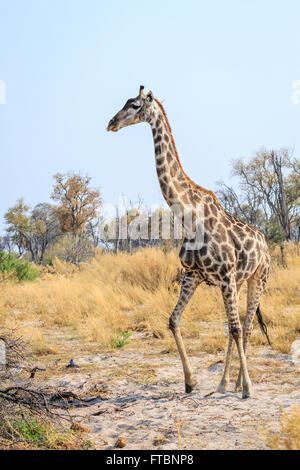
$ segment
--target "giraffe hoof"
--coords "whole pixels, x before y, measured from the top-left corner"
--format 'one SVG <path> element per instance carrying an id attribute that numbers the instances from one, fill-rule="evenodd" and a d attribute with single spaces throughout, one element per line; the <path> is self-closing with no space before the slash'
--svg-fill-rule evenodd
<path id="1" fill-rule="evenodd" d="M 243 390 L 242 395 L 242 399 L 246 399 L 251 398 L 252 394 L 253 393 L 249 390 Z"/>
<path id="2" fill-rule="evenodd" d="M 185 383 L 185 392 L 187 393 L 191 393 L 192 391 L 195 387 L 197 383 L 196 381 L 193 381 L 192 384 Z"/>
<path id="3" fill-rule="evenodd" d="M 186 383 L 185 386 L 185 392 L 187 393 L 191 393 L 193 389 L 194 388 L 190 385 Z"/>
<path id="4" fill-rule="evenodd" d="M 228 384 L 224 383 L 221 382 L 217 388 L 216 392 L 219 393 L 225 393 L 227 389 Z"/>
<path id="5" fill-rule="evenodd" d="M 242 390 L 242 379 L 239 377 L 236 382 L 235 387 L 235 392 L 238 392 Z"/>

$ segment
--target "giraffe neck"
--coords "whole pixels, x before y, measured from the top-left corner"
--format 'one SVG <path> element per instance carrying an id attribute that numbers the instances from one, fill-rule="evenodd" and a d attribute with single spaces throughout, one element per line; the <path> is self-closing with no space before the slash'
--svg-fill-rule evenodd
<path id="1" fill-rule="evenodd" d="M 151 125 L 154 142 L 155 152 L 156 168 L 159 181 L 164 198 L 174 213 L 176 217 L 181 223 L 185 231 L 185 216 L 186 210 L 192 214 L 192 230 L 194 235 L 198 221 L 197 216 L 200 208 L 200 216 L 205 220 L 209 218 L 211 223 L 215 220 L 211 216 L 217 217 L 223 210 L 214 193 L 202 187 L 195 184 L 184 172 L 179 159 L 170 126 L 165 112 L 161 104 L 155 99 L 151 115 L 147 121 Z M 188 230 L 185 234 L 189 238 L 190 234 Z"/>
<path id="2" fill-rule="evenodd" d="M 156 167 L 158 178 L 163 195 L 168 205 L 172 206 L 177 203 L 181 206 L 191 203 L 189 192 L 191 185 L 183 171 L 179 160 L 171 131 L 166 115 L 158 102 L 155 102 L 155 106 L 154 111 L 149 121 L 152 131 L 154 143 Z"/>
<path id="3" fill-rule="evenodd" d="M 155 151 L 156 169 L 161 189 L 164 197 L 169 206 L 178 205 L 182 211 L 188 205 L 194 207 L 198 204 L 205 204 L 210 199 L 216 199 L 215 194 L 193 183 L 183 170 L 179 159 L 169 123 L 165 112 L 161 104 L 155 99 L 152 113 L 148 120 L 152 130 Z"/>

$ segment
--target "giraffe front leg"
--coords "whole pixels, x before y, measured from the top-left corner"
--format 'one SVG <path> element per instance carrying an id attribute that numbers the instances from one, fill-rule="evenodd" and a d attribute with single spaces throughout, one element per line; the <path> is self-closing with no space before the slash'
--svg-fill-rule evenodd
<path id="1" fill-rule="evenodd" d="M 197 381 L 193 377 L 192 369 L 188 358 L 181 334 L 179 325 L 181 316 L 187 304 L 191 298 L 200 282 L 196 275 L 192 273 L 186 273 L 182 282 L 181 290 L 179 299 L 173 312 L 170 318 L 169 325 L 172 332 L 174 336 L 179 353 L 182 362 L 185 381 L 185 389 L 186 393 L 190 393 L 196 385 Z"/>
<path id="2" fill-rule="evenodd" d="M 178 327 L 173 328 L 175 329 L 171 328 L 171 329 L 173 333 L 181 359 L 183 367 L 185 382 L 185 392 L 190 394 L 197 384 L 197 380 L 193 377 L 192 367 L 191 367 L 181 335 L 180 328 Z"/>

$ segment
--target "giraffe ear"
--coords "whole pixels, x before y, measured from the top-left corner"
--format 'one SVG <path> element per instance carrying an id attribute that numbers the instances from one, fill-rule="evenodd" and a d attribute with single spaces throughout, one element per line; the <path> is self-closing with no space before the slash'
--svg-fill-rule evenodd
<path id="1" fill-rule="evenodd" d="M 152 91 L 149 91 L 147 95 L 147 100 L 151 103 L 153 100 L 154 99 Z"/>

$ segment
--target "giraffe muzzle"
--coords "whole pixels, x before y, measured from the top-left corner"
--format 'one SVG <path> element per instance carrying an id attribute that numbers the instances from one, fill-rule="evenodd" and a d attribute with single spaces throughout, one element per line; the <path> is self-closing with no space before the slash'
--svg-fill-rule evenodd
<path id="1" fill-rule="evenodd" d="M 111 131 L 116 132 L 118 130 L 117 121 L 115 117 L 113 118 L 109 121 L 109 123 L 107 127 L 107 131 Z"/>

